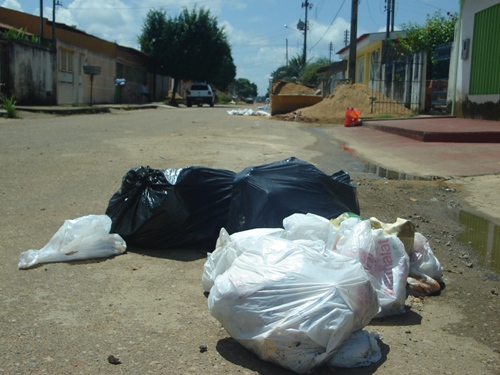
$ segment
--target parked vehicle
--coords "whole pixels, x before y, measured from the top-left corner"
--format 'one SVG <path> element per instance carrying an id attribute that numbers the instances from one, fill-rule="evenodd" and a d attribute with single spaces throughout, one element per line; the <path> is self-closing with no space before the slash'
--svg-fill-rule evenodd
<path id="1" fill-rule="evenodd" d="M 252 104 L 254 103 L 254 99 L 250 97 L 249 97 L 245 99 L 245 102 L 248 104 Z"/>
<path id="2" fill-rule="evenodd" d="M 215 100 L 215 96 L 213 91 L 210 85 L 206 84 L 193 84 L 186 92 L 186 101 L 187 107 L 192 107 L 193 103 L 200 107 L 204 104 L 210 105 L 210 107 L 214 107 Z"/>

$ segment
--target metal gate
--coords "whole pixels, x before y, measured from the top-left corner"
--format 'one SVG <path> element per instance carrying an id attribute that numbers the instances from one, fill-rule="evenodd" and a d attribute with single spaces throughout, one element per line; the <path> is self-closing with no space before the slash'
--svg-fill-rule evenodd
<path id="1" fill-rule="evenodd" d="M 370 80 L 369 85 L 372 89 L 371 106 L 371 110 L 372 114 L 382 114 L 409 115 L 425 112 L 425 91 L 426 69 L 426 53 L 422 52 L 399 60 L 392 60 L 385 63 L 381 62 L 372 61 L 370 68 Z"/>

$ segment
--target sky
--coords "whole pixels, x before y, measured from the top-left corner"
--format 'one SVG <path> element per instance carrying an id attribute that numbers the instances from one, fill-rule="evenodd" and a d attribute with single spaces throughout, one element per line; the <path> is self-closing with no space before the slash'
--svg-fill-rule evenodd
<path id="1" fill-rule="evenodd" d="M 245 78 L 257 85 L 259 95 L 264 95 L 269 85 L 269 79 L 273 71 L 287 63 L 287 58 L 302 57 L 304 42 L 304 32 L 297 29 L 299 21 L 305 22 L 306 9 L 302 6 L 307 0 L 103 0 L 56 0 L 56 22 L 67 24 L 100 38 L 125 46 L 139 49 L 137 40 L 141 32 L 145 17 L 150 9 L 165 9 L 167 16 L 176 17 L 184 6 L 190 9 L 194 7 L 209 9 L 212 16 L 216 18 L 220 27 L 224 27 L 231 47 L 233 59 L 237 69 L 237 78 Z M 310 5 L 307 11 L 308 28 L 307 32 L 306 49 L 307 61 L 313 61 L 318 58 L 325 58 L 338 61 L 337 52 L 344 47 L 345 32 L 350 30 L 351 10 L 352 0 L 308 0 Z M 439 11 L 445 16 L 448 12 L 458 12 L 459 0 L 395 0 L 395 30 L 401 29 L 401 25 L 410 23 L 423 24 L 427 16 Z M 357 36 L 367 33 L 385 31 L 387 21 L 386 0 L 359 0 Z M 39 16 L 41 2 L 43 5 L 43 16 L 51 21 L 54 0 L 0 0 L 0 6 Z"/>

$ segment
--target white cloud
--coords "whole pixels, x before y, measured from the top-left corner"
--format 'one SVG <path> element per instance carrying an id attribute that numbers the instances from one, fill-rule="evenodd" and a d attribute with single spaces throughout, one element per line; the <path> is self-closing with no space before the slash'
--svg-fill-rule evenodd
<path id="1" fill-rule="evenodd" d="M 12 9 L 18 11 L 22 11 L 22 8 L 19 2 L 15 0 L 5 0 L 2 4 L 1 6 L 5 8 Z"/>

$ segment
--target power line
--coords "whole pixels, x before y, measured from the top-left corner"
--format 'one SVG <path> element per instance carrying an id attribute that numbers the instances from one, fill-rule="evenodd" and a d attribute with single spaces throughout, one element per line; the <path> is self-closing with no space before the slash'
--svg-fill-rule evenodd
<path id="1" fill-rule="evenodd" d="M 338 16 L 342 8 L 345 3 L 345 0 L 343 0 L 343 1 L 340 7 L 335 15 L 333 19 L 327 28 L 325 32 L 317 42 L 311 48 L 311 50 L 315 48 L 321 41 L 323 39 Z"/>

